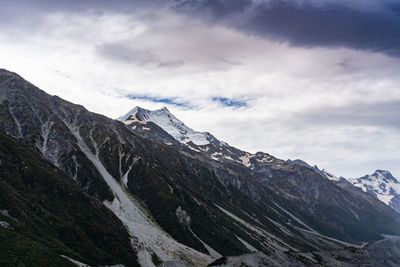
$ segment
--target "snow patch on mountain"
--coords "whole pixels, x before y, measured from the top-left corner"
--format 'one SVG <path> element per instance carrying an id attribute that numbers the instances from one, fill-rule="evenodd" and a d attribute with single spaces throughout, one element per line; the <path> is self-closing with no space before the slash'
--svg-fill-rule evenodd
<path id="1" fill-rule="evenodd" d="M 378 199 L 388 205 L 389 205 L 394 196 L 392 195 L 376 194 L 378 195 L 376 195 Z"/>
<path id="2" fill-rule="evenodd" d="M 247 167 L 250 167 L 251 166 L 250 159 L 255 156 L 250 154 L 251 153 L 247 153 L 244 155 L 239 157 L 240 161 L 240 163 Z"/>
<path id="3" fill-rule="evenodd" d="M 217 139 L 207 132 L 199 132 L 195 131 L 187 126 L 181 121 L 178 119 L 165 107 L 161 109 L 151 111 L 149 110 L 138 107 L 135 107 L 127 113 L 116 119 L 123 122 L 128 125 L 136 121 L 141 121 L 143 122 L 150 121 L 156 124 L 172 136 L 179 142 L 184 143 L 192 142 L 197 145 L 207 145 L 217 141 Z"/>

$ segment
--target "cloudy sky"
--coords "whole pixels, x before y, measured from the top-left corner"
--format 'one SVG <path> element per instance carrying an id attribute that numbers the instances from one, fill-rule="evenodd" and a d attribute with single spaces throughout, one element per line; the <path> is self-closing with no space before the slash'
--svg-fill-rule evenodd
<path id="1" fill-rule="evenodd" d="M 337 175 L 355 177 L 381 169 L 387 169 L 400 178 L 400 2 L 396 0 L 149 0 L 114 1 L 98 0 L 0 0 L 0 67 L 16 72 L 47 92 L 84 106 L 89 110 L 115 118 L 125 113 L 136 105 L 150 109 L 166 107 L 189 126 L 197 130 L 210 132 L 231 145 L 251 152 L 264 151 L 283 159 L 301 159 L 327 169 Z"/>

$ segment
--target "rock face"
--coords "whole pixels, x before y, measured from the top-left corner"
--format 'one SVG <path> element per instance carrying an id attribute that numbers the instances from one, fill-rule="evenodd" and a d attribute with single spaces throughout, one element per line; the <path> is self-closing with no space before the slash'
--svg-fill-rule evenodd
<path id="1" fill-rule="evenodd" d="M 319 166 L 312 166 L 310 165 L 306 162 L 302 160 L 298 159 L 294 160 L 287 160 L 287 162 L 293 164 L 301 166 L 312 169 L 312 170 L 321 175 L 321 177 L 326 178 L 333 181 L 339 181 L 343 178 L 339 178 L 323 169 L 322 170 L 317 167 Z"/>
<path id="2" fill-rule="evenodd" d="M 72 178 L 67 176 L 53 165 L 42 158 L 40 154 L 23 145 L 0 130 L 0 256 L 0 266 L 75 266 L 60 255 L 63 255 L 93 265 L 110 265 L 123 264 L 127 266 L 138 266 L 136 254 L 132 252 L 129 238 L 123 225 L 101 202 L 85 193 L 81 189 Z"/>
<path id="3" fill-rule="evenodd" d="M 15 140 L 16 144 L 28 147 L 78 188 L 84 194 L 100 203 L 101 208 L 107 207 L 111 218 L 117 217 L 125 227 L 124 238 L 129 238 L 133 249 L 132 254 L 137 253 L 138 261 L 142 266 L 153 266 L 157 264 L 204 266 L 217 259 L 218 255 L 235 256 L 252 251 L 257 251 L 264 255 L 335 248 L 339 249 L 381 239 L 381 234 L 400 235 L 400 215 L 372 196 L 347 183 L 339 183 L 323 178 L 312 169 L 280 160 L 266 153 L 260 152 L 253 154 L 239 150 L 204 133 L 204 142 L 195 142 L 201 138 L 186 138 L 180 130 L 188 128 L 182 124 L 178 129 L 179 135 L 174 136 L 168 133 L 169 127 L 151 122 L 147 112 L 130 112 L 123 123 L 88 111 L 83 107 L 47 94 L 15 74 L 0 70 L 0 129 Z M 171 115 L 173 127 L 177 126 L 177 119 L 168 112 L 162 111 Z M 0 210 L 6 209 L 1 201 Z M 0 220 L 10 222 L 1 216 Z M 85 263 L 85 259 L 77 259 Z"/>
<path id="4" fill-rule="evenodd" d="M 350 178 L 348 179 L 353 185 L 374 196 L 383 202 L 391 207 L 400 214 L 400 183 L 390 172 L 383 170 L 376 170 L 373 174 L 364 176 L 359 178 Z"/>

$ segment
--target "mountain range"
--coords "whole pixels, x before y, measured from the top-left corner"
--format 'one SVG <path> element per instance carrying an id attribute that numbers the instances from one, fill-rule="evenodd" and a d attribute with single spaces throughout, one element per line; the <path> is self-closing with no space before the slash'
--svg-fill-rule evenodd
<path id="1" fill-rule="evenodd" d="M 326 179 L 314 169 L 294 162 L 281 160 L 264 152 L 250 153 L 231 146 L 208 133 L 196 132 L 180 121 L 165 108 L 151 111 L 136 107 L 117 120 L 93 113 L 80 106 L 47 94 L 18 75 L 5 70 L 0 70 L 0 234 L 0 262 L 2 266 L 30 265 L 41 266 L 71 266 L 78 262 L 90 265 L 157 266 L 254 266 L 342 266 L 359 266 L 367 263 L 373 266 L 385 266 L 389 263 L 400 263 L 400 257 L 395 249 L 400 243 L 396 236 L 400 235 L 400 215 L 373 195 L 343 179 Z M 391 256 L 382 253 L 384 248 Z"/>
<path id="2" fill-rule="evenodd" d="M 134 130 L 143 132 L 151 129 L 148 127 L 141 127 L 136 125 L 151 122 L 156 124 L 169 134 L 165 140 L 164 144 L 172 144 L 171 140 L 167 140 L 171 136 L 177 141 L 185 144 L 191 149 L 198 152 L 206 152 L 200 147 L 211 144 L 216 144 L 222 147 L 229 146 L 225 143 L 218 140 L 208 132 L 197 132 L 186 126 L 183 122 L 178 119 L 165 107 L 158 110 L 150 111 L 137 106 L 124 115 L 116 119 L 124 122 Z M 345 179 L 352 183 L 353 185 L 374 196 L 384 203 L 388 205 L 400 214 L 400 183 L 389 171 L 381 170 L 376 170 L 373 174 L 364 176 L 359 178 L 351 178 L 337 177 L 324 169 L 319 169 L 318 166 L 312 166 L 299 159 L 294 160 L 288 160 L 285 162 L 309 168 L 313 170 L 324 178 L 334 181 L 339 181 Z M 221 161 L 221 157 L 230 160 L 235 155 L 226 151 L 222 152 L 211 150 L 207 151 L 215 151 L 212 153 L 206 153 L 214 160 Z M 245 158 L 243 159 L 239 158 L 238 162 L 249 166 L 250 162 Z"/>
<path id="3" fill-rule="evenodd" d="M 400 184 L 399 179 L 395 178 L 389 171 L 383 170 L 376 170 L 373 174 L 369 175 L 365 175 L 359 178 L 349 178 L 339 177 L 339 178 L 323 169 L 321 170 L 316 166 L 311 166 L 307 163 L 301 160 L 297 159 L 298 160 L 288 160 L 288 162 L 309 168 L 313 170 L 319 174 L 324 178 L 334 181 L 338 181 L 345 182 L 346 180 L 362 190 L 367 193 L 372 195 L 390 207 L 397 212 L 400 213 Z"/>

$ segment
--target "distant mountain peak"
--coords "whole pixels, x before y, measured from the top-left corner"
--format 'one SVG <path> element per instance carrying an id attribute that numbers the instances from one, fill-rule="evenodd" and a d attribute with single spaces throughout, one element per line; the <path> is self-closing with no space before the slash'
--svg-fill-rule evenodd
<path id="1" fill-rule="evenodd" d="M 395 183 L 399 183 L 399 182 L 389 171 L 383 170 L 379 170 L 379 169 L 375 171 L 371 176 L 377 177 L 378 179 L 380 178 L 386 181 L 391 181 Z"/>
<path id="2" fill-rule="evenodd" d="M 395 210 L 400 213 L 400 183 L 389 171 L 377 169 L 374 173 L 369 175 L 365 175 L 359 178 L 351 178 L 347 179 L 355 186 L 358 187 L 364 191 L 369 193 L 373 195 L 380 200 L 386 204 L 390 206 Z"/>
<path id="3" fill-rule="evenodd" d="M 211 143 L 220 142 L 213 136 L 207 132 L 198 132 L 194 130 L 187 126 L 170 112 L 166 106 L 160 109 L 152 110 L 152 111 L 136 106 L 127 113 L 116 119 L 128 124 L 133 120 L 146 122 L 151 121 L 159 126 L 178 141 L 185 144 L 191 142 L 197 145 L 207 145 Z"/>
<path id="4" fill-rule="evenodd" d="M 382 170 L 378 169 L 372 174 L 368 175 L 364 175 L 364 176 L 357 179 L 358 180 L 362 180 L 375 181 L 379 183 L 392 183 L 399 184 L 399 182 L 390 172 L 386 170 Z"/>

